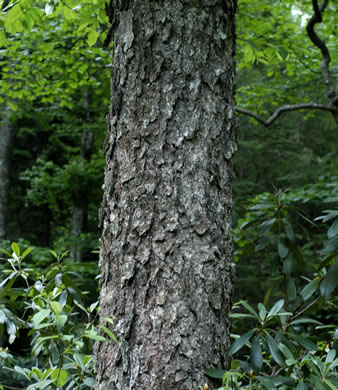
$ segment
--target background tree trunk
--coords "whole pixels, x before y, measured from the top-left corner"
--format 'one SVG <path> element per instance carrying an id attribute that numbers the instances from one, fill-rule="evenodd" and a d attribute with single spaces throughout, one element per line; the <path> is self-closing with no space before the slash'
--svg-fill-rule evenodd
<path id="1" fill-rule="evenodd" d="M 69 254 L 73 262 L 81 262 L 83 251 L 81 239 L 81 234 L 86 231 L 88 215 L 88 197 L 86 192 L 81 188 L 73 193 L 72 218 L 71 230 L 72 244 Z M 85 163 L 89 162 L 93 151 L 94 135 L 91 130 L 85 129 L 83 132 L 81 139 L 80 152 L 80 157 L 84 164 Z M 89 124 L 91 120 L 90 111 L 90 106 L 88 88 L 86 88 L 84 95 L 84 113 L 87 123 Z"/>
<path id="2" fill-rule="evenodd" d="M 101 322 L 105 322 L 104 317 L 117 317 L 113 329 L 120 343 L 97 344 L 97 389 L 104 390 L 115 389 L 197 390 L 207 382 L 202 370 L 209 367 L 224 367 L 228 361 L 226 351 L 229 345 L 229 319 L 234 271 L 232 260 L 231 225 L 231 195 L 232 157 L 235 150 L 234 121 L 234 18 L 235 2 L 231 0 L 120 1 L 116 0 L 111 3 L 115 25 L 111 112 L 108 117 L 108 133 L 105 145 L 106 160 L 105 189 L 102 207 L 101 294 L 100 298 Z"/>
<path id="3" fill-rule="evenodd" d="M 9 177 L 10 155 L 10 150 L 12 142 L 13 134 L 13 128 L 10 123 L 9 118 L 9 112 L 8 108 L 4 107 L 3 112 L 2 118 L 0 126 L 0 240 L 5 238 L 6 234 L 6 222 L 8 202 Z"/>

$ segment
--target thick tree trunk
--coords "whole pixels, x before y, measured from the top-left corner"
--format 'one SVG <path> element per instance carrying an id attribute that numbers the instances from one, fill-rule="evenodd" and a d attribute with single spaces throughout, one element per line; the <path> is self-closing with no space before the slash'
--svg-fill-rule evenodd
<path id="1" fill-rule="evenodd" d="M 9 176 L 9 170 L 10 160 L 9 156 L 13 135 L 13 128 L 10 124 L 9 119 L 9 113 L 8 109 L 4 108 L 1 122 L 0 127 L 0 239 L 4 239 L 6 235 L 6 222 L 8 203 Z"/>
<path id="2" fill-rule="evenodd" d="M 232 157 L 235 149 L 234 130 L 234 0 L 178 0 L 164 1 L 136 0 L 124 1 L 112 0 L 113 19 L 116 23 L 112 77 L 112 105 L 108 120 L 108 134 L 105 146 L 106 159 L 105 188 L 102 209 L 101 289 L 100 304 L 101 321 L 106 325 L 104 317 L 116 317 L 113 329 L 120 343 L 101 343 L 96 346 L 97 364 L 97 389 L 104 390 L 167 390 L 197 390 L 207 382 L 202 370 L 209 367 L 226 367 L 229 342 L 229 312 L 231 304 L 233 277 L 231 230 L 231 195 Z"/>

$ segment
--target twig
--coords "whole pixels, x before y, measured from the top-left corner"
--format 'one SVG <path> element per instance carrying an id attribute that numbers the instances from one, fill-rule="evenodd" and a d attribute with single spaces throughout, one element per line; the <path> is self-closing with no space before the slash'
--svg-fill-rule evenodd
<path id="1" fill-rule="evenodd" d="M 300 103 L 302 104 L 288 105 L 284 105 L 280 107 L 266 120 L 257 114 L 253 112 L 239 107 L 235 107 L 235 110 L 240 113 L 250 116 L 254 118 L 261 123 L 266 127 L 270 126 L 282 113 L 292 111 L 304 109 L 309 109 L 311 110 L 316 109 L 328 111 L 333 113 L 337 110 L 334 106 L 321 104 L 317 103 Z"/>

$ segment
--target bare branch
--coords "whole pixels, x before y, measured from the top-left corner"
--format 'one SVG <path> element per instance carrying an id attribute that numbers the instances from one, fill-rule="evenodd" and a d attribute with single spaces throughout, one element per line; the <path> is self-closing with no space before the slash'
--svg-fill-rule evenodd
<path id="1" fill-rule="evenodd" d="M 266 120 L 265 120 L 260 116 L 248 110 L 237 107 L 234 109 L 238 112 L 252 117 L 262 124 L 266 127 L 270 126 L 282 113 L 292 111 L 304 109 L 309 109 L 311 110 L 316 109 L 328 111 L 335 113 L 336 109 L 334 106 L 315 103 L 305 103 L 301 104 L 289 105 L 284 105 L 280 107 Z"/>
<path id="2" fill-rule="evenodd" d="M 306 28 L 308 36 L 315 46 L 316 46 L 320 49 L 322 56 L 321 69 L 322 73 L 327 89 L 327 95 L 331 101 L 332 105 L 334 102 L 332 101 L 336 99 L 336 95 L 335 86 L 332 80 L 330 72 L 329 66 L 331 59 L 329 51 L 324 41 L 320 39 L 314 29 L 315 25 L 322 22 L 322 13 L 326 8 L 328 4 L 329 0 L 323 0 L 320 6 L 318 6 L 318 0 L 312 0 L 313 7 L 314 13 L 307 24 Z"/>

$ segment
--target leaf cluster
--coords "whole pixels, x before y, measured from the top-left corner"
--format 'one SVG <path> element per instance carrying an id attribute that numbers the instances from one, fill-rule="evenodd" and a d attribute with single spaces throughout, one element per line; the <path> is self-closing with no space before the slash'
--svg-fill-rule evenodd
<path id="1" fill-rule="evenodd" d="M 24 366 L 19 365 L 11 352 L 10 348 L 0 349 L 0 359 L 4 367 L 4 374 L 11 373 L 19 378 L 18 382 L 28 390 L 45 389 L 89 389 L 95 387 L 94 370 L 93 342 L 98 341 L 106 342 L 107 338 L 98 333 L 102 333 L 115 342 L 117 341 L 108 326 L 114 323 L 112 319 L 105 318 L 106 325 L 98 325 L 97 314 L 98 302 L 87 303 L 88 298 L 84 289 L 81 285 L 81 276 L 76 271 L 77 265 L 67 262 L 67 252 L 60 255 L 51 250 L 50 254 L 55 260 L 50 266 L 38 271 L 28 266 L 29 255 L 33 248 L 29 247 L 22 254 L 17 243 L 12 243 L 11 247 L 12 253 L 2 249 L 7 258 L 1 259 L 6 263 L 2 270 L 3 279 L 0 285 L 0 337 L 7 337 L 9 345 L 13 345 L 16 339 L 21 337 L 21 332 L 26 331 L 31 343 L 30 350 L 35 362 Z M 0 390 L 6 384 L 0 376 Z"/>
<path id="2" fill-rule="evenodd" d="M 333 321 L 337 310 L 337 300 L 334 292 L 338 284 L 338 245 L 337 204 L 338 198 L 330 196 L 325 201 L 333 206 L 323 211 L 323 215 L 314 219 L 326 223 L 327 237 L 321 247 L 315 244 L 310 261 L 310 266 L 306 267 L 299 242 L 301 237 L 292 217 L 292 211 L 300 212 L 294 205 L 300 193 L 310 195 L 305 201 L 311 201 L 311 186 L 297 191 L 284 192 L 278 191 L 274 194 L 265 193 L 255 198 L 256 204 L 251 207 L 235 232 L 238 242 L 242 247 L 237 253 L 238 261 L 243 261 L 242 257 L 265 251 L 268 257 L 265 263 L 270 270 L 269 285 L 265 293 L 264 302 L 259 302 L 256 308 L 245 300 L 239 301 L 233 308 L 234 329 L 245 329 L 241 335 L 232 334 L 235 339 L 228 352 L 230 356 L 238 355 L 237 359 L 232 360 L 230 370 L 207 369 L 205 374 L 223 380 L 223 389 L 273 389 L 284 390 L 289 389 L 304 390 L 308 389 L 331 390 L 338 387 L 337 331 Z M 318 197 L 328 195 L 328 191 L 322 188 L 322 194 L 317 193 Z M 316 223 L 302 216 L 310 224 L 316 227 Z M 276 301 L 270 306 L 272 300 Z"/>

